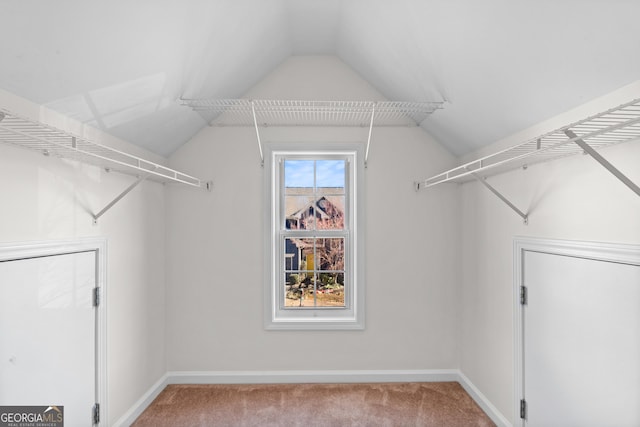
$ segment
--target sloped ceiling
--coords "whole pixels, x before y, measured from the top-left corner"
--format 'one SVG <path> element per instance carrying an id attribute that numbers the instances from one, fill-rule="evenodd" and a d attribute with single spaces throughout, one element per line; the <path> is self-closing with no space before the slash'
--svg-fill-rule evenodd
<path id="1" fill-rule="evenodd" d="M 0 88 L 61 112 L 166 157 L 206 125 L 204 118 L 178 103 L 179 98 L 238 98 L 291 55 L 336 55 L 390 100 L 407 101 L 447 101 L 444 109 L 436 112 L 421 125 L 456 155 L 462 155 L 630 83 L 640 78 L 640 24 L 640 2 L 636 0 L 243 0 L 122 0 L 100 1 L 72 0 L 0 1 Z"/>

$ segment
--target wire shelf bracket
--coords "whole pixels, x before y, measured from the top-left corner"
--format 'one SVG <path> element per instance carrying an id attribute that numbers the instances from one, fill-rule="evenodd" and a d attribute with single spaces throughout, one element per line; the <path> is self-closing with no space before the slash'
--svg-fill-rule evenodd
<path id="1" fill-rule="evenodd" d="M 96 225 L 99 218 L 105 213 L 109 210 L 118 202 L 123 198 L 131 191 L 141 183 L 148 178 L 150 174 L 146 174 L 141 176 L 133 183 L 109 203 L 100 211 L 96 214 L 92 214 L 93 220 L 94 225 Z"/>
<path id="2" fill-rule="evenodd" d="M 107 172 L 113 171 L 135 176 L 137 180 L 97 213 L 92 214 L 94 224 L 103 215 L 132 190 L 145 180 L 149 180 L 164 184 L 169 183 L 176 183 L 211 191 L 213 186 L 212 181 L 204 182 L 197 178 L 130 154 L 88 140 L 59 129 L 21 116 L 4 109 L 0 109 L 0 142 L 19 147 L 36 151 L 48 156 L 73 160 L 103 168 Z"/>
<path id="3" fill-rule="evenodd" d="M 261 167 L 264 167 L 264 157 L 262 145 L 260 135 L 257 119 L 255 108 L 255 102 L 251 100 L 251 105 L 252 113 L 254 124 L 257 140 L 259 151 L 261 162 Z"/>
<path id="4" fill-rule="evenodd" d="M 486 178 L 480 176 L 475 173 L 471 173 L 471 176 L 475 178 L 479 182 L 495 195 L 510 208 L 515 212 L 522 218 L 525 225 L 528 225 L 528 214 L 523 212 L 518 208 L 511 202 L 501 193 L 488 183 L 486 182 Z"/>
<path id="5" fill-rule="evenodd" d="M 371 118 L 369 128 L 368 137 L 366 147 L 364 163 L 365 168 L 369 167 L 368 166 L 368 160 L 370 148 L 372 132 L 373 130 L 374 120 L 376 109 L 376 104 L 374 103 L 373 107 L 372 105 Z"/>
<path id="6" fill-rule="evenodd" d="M 479 181 L 497 196 L 527 222 L 529 214 L 522 212 L 486 182 L 486 178 L 520 168 L 526 169 L 530 165 L 582 153 L 589 155 L 640 197 L 640 187 L 598 153 L 596 149 L 621 143 L 640 140 L 640 98 L 639 98 L 532 139 L 520 144 L 464 164 L 422 181 L 414 182 L 415 191 L 445 183 L 463 183 L 474 180 Z"/>
<path id="7" fill-rule="evenodd" d="M 578 137 L 575 133 L 570 130 L 566 130 L 565 132 L 568 137 L 574 140 L 577 145 L 584 150 L 585 153 L 589 155 L 634 192 L 640 197 L 640 187 L 631 180 L 624 174 L 601 155 L 582 139 Z"/>

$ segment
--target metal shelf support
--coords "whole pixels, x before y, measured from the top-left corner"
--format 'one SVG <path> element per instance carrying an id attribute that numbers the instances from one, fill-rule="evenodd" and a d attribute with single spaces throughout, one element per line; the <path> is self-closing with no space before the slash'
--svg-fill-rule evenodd
<path id="1" fill-rule="evenodd" d="M 136 187 L 150 176 L 152 174 L 148 173 L 141 176 L 133 183 L 100 211 L 96 214 L 93 214 L 93 222 L 95 226 L 99 218 L 109 210 L 117 203 Z"/>
<path id="2" fill-rule="evenodd" d="M 633 191 L 640 197 L 640 187 L 632 181 L 625 175 L 602 156 L 581 138 L 572 131 L 568 129 L 564 133 L 589 155 Z"/>
<path id="3" fill-rule="evenodd" d="M 372 107 L 370 124 L 365 154 L 364 165 L 366 169 L 368 165 L 368 161 L 370 146 L 372 133 L 376 108 L 377 103 L 374 103 Z"/>
<path id="4" fill-rule="evenodd" d="M 479 182 L 483 185 L 495 195 L 522 218 L 525 225 L 528 225 L 528 214 L 523 212 L 512 203 L 508 199 L 492 186 L 486 182 L 486 179 L 482 177 L 477 174 L 472 172 L 471 175 Z"/>
<path id="5" fill-rule="evenodd" d="M 258 146 L 260 155 L 261 163 L 261 167 L 264 167 L 264 158 L 261 140 L 259 130 L 256 113 L 255 106 L 255 101 L 251 100 L 251 107 L 253 119 L 254 126 L 255 128 Z"/>

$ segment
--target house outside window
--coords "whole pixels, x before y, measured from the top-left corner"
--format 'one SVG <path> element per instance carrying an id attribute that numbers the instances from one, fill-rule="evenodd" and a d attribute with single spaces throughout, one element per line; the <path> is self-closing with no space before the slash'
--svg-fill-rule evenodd
<path id="1" fill-rule="evenodd" d="M 359 144 L 299 144 L 267 144 L 265 171 L 267 175 L 265 190 L 268 211 L 265 238 L 266 268 L 269 273 L 265 289 L 265 328 L 270 329 L 364 329 L 364 279 L 363 268 L 364 246 L 361 240 L 363 185 L 363 146 Z"/>

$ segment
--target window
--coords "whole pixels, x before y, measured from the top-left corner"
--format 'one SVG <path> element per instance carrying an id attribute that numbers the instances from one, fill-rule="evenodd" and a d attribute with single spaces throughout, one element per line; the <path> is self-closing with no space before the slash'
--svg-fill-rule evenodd
<path id="1" fill-rule="evenodd" d="M 362 167 L 362 145 L 336 144 L 325 146 L 302 144 L 273 144 L 266 147 L 267 196 L 268 214 L 266 258 L 269 274 L 266 286 L 265 311 L 265 324 L 268 329 L 363 329 L 364 292 L 363 285 L 363 244 L 358 240 L 360 222 L 358 218 L 363 194 L 361 173 Z"/>

